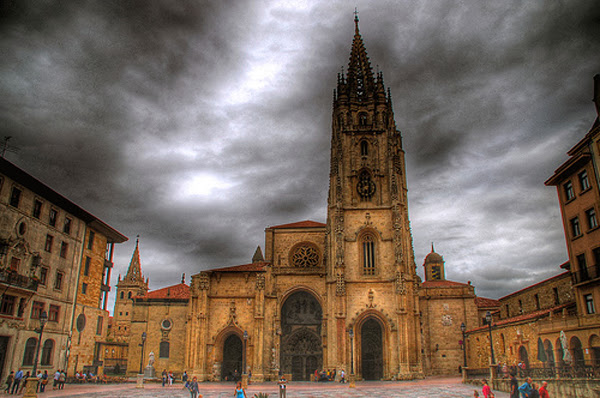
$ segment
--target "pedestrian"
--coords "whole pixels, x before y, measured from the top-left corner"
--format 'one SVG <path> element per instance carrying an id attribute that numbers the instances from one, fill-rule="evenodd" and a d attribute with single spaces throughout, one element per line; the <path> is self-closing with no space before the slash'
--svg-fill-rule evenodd
<path id="1" fill-rule="evenodd" d="M 53 390 L 56 390 L 59 386 L 60 370 L 57 370 L 54 375 L 53 378 Z"/>
<path id="2" fill-rule="evenodd" d="M 182 376 L 182 381 L 184 384 L 184 388 L 188 388 L 188 376 L 186 371 L 184 369 L 184 372 Z"/>
<path id="3" fill-rule="evenodd" d="M 62 390 L 64 389 L 64 387 L 66 380 L 66 373 L 64 369 L 62 370 L 60 370 L 59 383 L 59 389 Z"/>
<path id="4" fill-rule="evenodd" d="M 477 390 L 474 390 L 474 398 L 479 398 L 479 394 Z"/>
<path id="5" fill-rule="evenodd" d="M 529 393 L 529 398 L 538 398 L 540 397 L 539 392 L 538 390 L 539 386 L 537 383 L 533 383 L 532 386 L 532 390 L 530 394 Z"/>
<path id="6" fill-rule="evenodd" d="M 199 388 L 198 384 L 197 377 L 193 377 L 192 381 L 186 385 L 189 390 L 191 395 L 191 398 L 201 398 L 202 396 L 203 395 L 199 395 Z"/>
<path id="7" fill-rule="evenodd" d="M 519 387 L 519 391 L 521 394 L 521 398 L 530 398 L 530 394 L 532 390 L 532 380 L 529 376 L 524 383 Z"/>
<path id="8" fill-rule="evenodd" d="M 543 380 L 542 385 L 539 390 L 539 397 L 542 398 L 548 398 L 550 397 L 548 392 L 547 390 L 547 386 L 548 384 L 545 380 L 544 382 Z"/>
<path id="9" fill-rule="evenodd" d="M 172 371 L 169 371 L 168 374 L 168 378 L 169 386 L 172 386 L 173 382 L 173 375 Z"/>
<path id="10" fill-rule="evenodd" d="M 484 398 L 494 398 L 494 394 L 492 393 L 491 389 L 488 384 L 487 380 L 483 379 L 482 382 L 483 385 L 482 392 Z"/>
<path id="11" fill-rule="evenodd" d="M 242 382 L 240 381 L 238 381 L 234 392 L 234 398 L 247 398 L 247 396 L 245 390 L 242 386 Z"/>
<path id="12" fill-rule="evenodd" d="M 20 367 L 14 377 L 12 386 L 11 391 L 10 393 L 13 394 L 18 393 L 19 388 L 21 381 L 23 377 L 23 372 L 21 368 Z"/>
<path id="13" fill-rule="evenodd" d="M 166 387 L 165 386 L 167 382 L 167 375 L 168 377 L 166 369 L 164 369 L 161 375 L 162 377 L 162 387 Z"/>
<path id="14" fill-rule="evenodd" d="M 45 392 L 45 389 L 48 382 L 49 377 L 47 369 L 46 371 L 45 369 L 44 373 L 41 378 L 40 388 L 40 392 L 43 393 Z"/>
<path id="15" fill-rule="evenodd" d="M 28 380 L 28 379 L 30 376 L 30 371 L 27 371 L 25 375 L 23 377 L 21 386 L 18 392 L 19 393 L 23 392 L 23 391 L 26 387 Z"/>
<path id="16" fill-rule="evenodd" d="M 519 398 L 519 389 L 518 382 L 515 375 L 515 372 L 511 372 L 510 375 L 510 387 L 509 391 L 510 393 L 510 397 L 508 398 Z"/>
<path id="17" fill-rule="evenodd" d="M 10 389 L 13 383 L 14 379 L 14 371 L 11 371 L 7 378 L 5 382 L 7 386 L 4 392 L 8 394 L 9 392 L 10 394 Z"/>
<path id="18" fill-rule="evenodd" d="M 279 398 L 286 398 L 287 385 L 287 381 L 283 375 L 281 375 L 281 377 L 279 381 L 278 380 L 279 390 Z"/>
<path id="19" fill-rule="evenodd" d="M 38 370 L 38 372 L 36 376 L 37 382 L 36 389 L 36 393 L 39 392 L 40 392 L 42 378 L 43 374 L 41 370 Z"/>
<path id="20" fill-rule="evenodd" d="M 340 376 L 340 383 L 345 383 L 345 373 L 344 369 L 341 369 Z"/>

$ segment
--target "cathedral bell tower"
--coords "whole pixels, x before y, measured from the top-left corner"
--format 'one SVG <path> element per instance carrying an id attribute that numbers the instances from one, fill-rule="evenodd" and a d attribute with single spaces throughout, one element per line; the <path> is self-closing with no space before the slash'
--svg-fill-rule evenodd
<path id="1" fill-rule="evenodd" d="M 359 30 L 358 17 L 355 13 L 355 29 L 348 69 L 338 75 L 333 101 L 330 178 L 328 202 L 327 231 L 328 252 L 327 269 L 331 295 L 337 298 L 331 310 L 337 319 L 345 319 L 345 329 L 359 336 L 366 319 L 371 318 L 379 322 L 384 338 L 403 342 L 383 366 L 382 374 L 372 375 L 376 378 L 413 378 L 422 373 L 420 349 L 420 326 L 417 291 L 420 281 L 417 277 L 408 215 L 405 161 L 401 135 L 395 123 L 390 90 L 385 88 L 382 72 L 374 73 Z M 372 368 L 371 364 L 364 363 L 365 368 Z"/>

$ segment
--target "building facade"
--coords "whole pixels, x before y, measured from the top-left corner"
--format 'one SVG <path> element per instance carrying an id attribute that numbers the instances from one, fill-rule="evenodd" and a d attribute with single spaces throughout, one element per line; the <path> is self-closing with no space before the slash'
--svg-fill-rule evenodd
<path id="1" fill-rule="evenodd" d="M 75 314 L 90 313 L 99 324 L 100 317 L 107 320 L 106 302 L 111 264 L 110 255 L 114 244 L 126 241 L 126 237 L 13 164 L 0 157 L 0 287 L 1 291 L 0 314 L 0 377 L 5 378 L 8 373 L 21 367 L 25 371 L 32 370 L 38 346 L 40 319 L 44 312 L 48 319 L 43 332 L 38 363 L 42 371 L 68 367 L 70 354 L 85 355 L 85 362 L 92 362 L 93 347 L 87 347 L 89 341 L 104 339 L 104 326 L 100 335 L 72 337 Z M 89 241 L 91 235 L 95 236 L 92 247 L 84 247 L 84 242 Z M 82 268 L 82 262 L 88 266 Z"/>
<path id="2" fill-rule="evenodd" d="M 148 287 L 132 283 L 132 303 L 115 305 L 115 318 L 130 309 L 133 316 L 119 324 L 131 332 L 128 356 L 128 372 L 135 373 L 147 359 L 142 354 L 154 353 L 156 372 L 166 369 L 179 374 L 185 370 L 203 381 L 234 379 L 243 371 L 252 372 L 252 381 L 275 380 L 280 372 L 293 380 L 308 380 L 318 370 L 342 370 L 364 380 L 415 379 L 433 373 L 456 373 L 462 362 L 461 323 L 471 328 L 478 326 L 476 297 L 472 285 L 445 280 L 444 264 L 434 264 L 437 253 L 432 252 L 426 262 L 427 281 L 423 283 L 417 275 L 409 223 L 405 161 L 401 134 L 395 123 L 391 95 L 384 85 L 383 74 L 372 70 L 356 18 L 354 35 L 347 72 L 338 76 L 332 111 L 331 158 L 326 222 L 304 221 L 268 227 L 265 231 L 264 252 L 259 247 L 249 264 L 208 270 L 192 276 L 189 288 L 183 283 L 147 293 L 141 292 Z M 146 340 L 141 345 L 141 337 L 145 332 Z M 183 347 L 177 352 L 168 347 Z"/>

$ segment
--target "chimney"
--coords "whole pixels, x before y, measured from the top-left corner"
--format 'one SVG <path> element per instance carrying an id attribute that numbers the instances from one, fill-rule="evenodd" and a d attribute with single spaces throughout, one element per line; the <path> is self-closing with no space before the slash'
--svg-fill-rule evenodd
<path id="1" fill-rule="evenodd" d="M 600 74 L 596 74 L 594 77 L 594 96 L 593 101 L 595 104 L 596 110 L 599 117 L 600 115 Z"/>

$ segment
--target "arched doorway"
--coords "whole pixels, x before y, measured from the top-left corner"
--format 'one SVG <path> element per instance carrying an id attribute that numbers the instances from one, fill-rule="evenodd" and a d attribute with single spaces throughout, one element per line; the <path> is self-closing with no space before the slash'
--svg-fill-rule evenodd
<path id="1" fill-rule="evenodd" d="M 584 358 L 581 341 L 576 337 L 574 337 L 576 336 L 572 337 L 570 341 L 570 345 L 572 353 L 573 361 L 573 365 L 576 367 L 582 367 L 585 365 Z"/>
<path id="2" fill-rule="evenodd" d="M 595 335 L 590 336 L 589 341 L 590 350 L 591 354 L 592 361 L 592 365 L 596 366 L 600 366 L 600 337 L 594 334 Z"/>
<path id="3" fill-rule="evenodd" d="M 520 360 L 524 365 L 527 370 L 529 367 L 529 363 L 528 354 L 527 350 L 525 346 L 520 346 L 519 349 L 519 358 Z"/>
<path id="4" fill-rule="evenodd" d="M 368 318 L 362 325 L 360 330 L 361 332 L 361 352 L 360 367 L 363 380 L 381 380 L 383 377 L 383 332 L 380 324 L 375 318 Z"/>
<path id="5" fill-rule="evenodd" d="M 544 341 L 544 348 L 546 352 L 547 362 L 549 367 L 554 367 L 555 365 L 555 361 L 553 347 L 551 342 L 547 339 L 545 340 Z"/>
<path id="6" fill-rule="evenodd" d="M 241 338 L 235 334 L 231 334 L 226 339 L 223 346 L 223 359 L 221 371 L 221 380 L 227 380 L 232 381 L 241 378 L 242 364 L 242 358 L 243 346 Z"/>
<path id="7" fill-rule="evenodd" d="M 292 380 L 309 380 L 316 369 L 321 370 L 323 362 L 323 351 L 321 337 L 322 309 L 316 298 L 311 294 L 305 291 L 299 291 L 289 296 L 282 306 L 281 315 L 282 340 L 281 347 L 281 370 L 285 373 L 292 373 Z"/>

